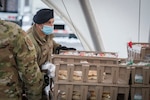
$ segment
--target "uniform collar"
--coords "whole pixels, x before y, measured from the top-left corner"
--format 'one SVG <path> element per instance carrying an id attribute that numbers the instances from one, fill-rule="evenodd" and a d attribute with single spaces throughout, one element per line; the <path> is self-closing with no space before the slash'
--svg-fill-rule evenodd
<path id="1" fill-rule="evenodd" d="M 35 26 L 35 23 L 33 26 L 33 35 L 38 43 L 41 45 L 45 44 L 47 42 L 47 38 L 50 36 L 42 37 L 40 36 L 38 31 L 37 30 Z"/>

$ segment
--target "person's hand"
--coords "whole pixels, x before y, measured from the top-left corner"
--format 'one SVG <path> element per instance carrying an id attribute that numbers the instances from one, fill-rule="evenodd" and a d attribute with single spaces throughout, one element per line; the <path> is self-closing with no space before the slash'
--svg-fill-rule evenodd
<path id="1" fill-rule="evenodd" d="M 60 52 L 60 50 L 77 50 L 75 48 L 63 46 L 60 46 L 56 48 L 56 52 L 54 53 L 59 54 Z"/>

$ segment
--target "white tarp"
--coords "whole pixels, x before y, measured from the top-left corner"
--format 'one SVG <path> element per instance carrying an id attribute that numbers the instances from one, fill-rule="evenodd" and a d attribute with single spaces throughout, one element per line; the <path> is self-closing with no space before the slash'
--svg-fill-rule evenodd
<path id="1" fill-rule="evenodd" d="M 97 36 L 100 40 L 101 41 L 100 46 L 102 46 L 103 50 L 107 52 L 118 52 L 120 58 L 121 57 L 127 57 L 127 50 L 126 46 L 128 41 L 139 42 L 148 42 L 149 37 L 150 17 L 150 0 L 141 0 L 141 5 L 139 0 L 84 0 L 84 1 L 89 3 L 88 7 L 92 8 L 88 11 L 93 13 L 93 18 L 95 19 L 95 23 L 93 24 L 97 25 L 97 26 L 99 33 Z M 91 37 L 92 32 L 91 34 L 90 32 L 88 24 L 87 26 L 87 21 L 88 21 L 84 11 L 84 7 L 82 7 L 81 2 L 81 0 L 42 0 L 43 2 L 51 8 L 55 9 L 55 11 L 71 28 L 78 36 L 86 50 L 95 50 L 95 44 Z"/>

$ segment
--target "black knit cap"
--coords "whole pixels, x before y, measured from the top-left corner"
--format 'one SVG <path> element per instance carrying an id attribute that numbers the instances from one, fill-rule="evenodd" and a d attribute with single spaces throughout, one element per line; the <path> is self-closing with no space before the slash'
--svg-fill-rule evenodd
<path id="1" fill-rule="evenodd" d="M 53 9 L 48 9 L 47 8 L 39 10 L 35 15 L 34 14 L 33 21 L 38 24 L 42 24 L 48 21 L 49 19 L 54 18 Z"/>

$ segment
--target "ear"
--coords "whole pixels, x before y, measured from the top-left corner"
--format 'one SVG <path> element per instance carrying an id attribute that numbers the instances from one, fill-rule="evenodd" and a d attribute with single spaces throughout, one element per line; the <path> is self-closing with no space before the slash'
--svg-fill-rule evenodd
<path id="1" fill-rule="evenodd" d="M 43 24 L 36 24 L 36 28 L 37 26 L 40 30 L 41 29 L 43 28 Z"/>

